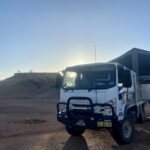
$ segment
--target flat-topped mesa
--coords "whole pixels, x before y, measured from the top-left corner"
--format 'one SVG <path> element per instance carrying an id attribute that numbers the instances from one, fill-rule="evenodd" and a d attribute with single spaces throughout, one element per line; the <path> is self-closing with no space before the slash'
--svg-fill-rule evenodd
<path id="1" fill-rule="evenodd" d="M 52 92 L 50 91 L 56 90 L 55 87 L 57 73 L 17 73 L 13 76 L 11 77 L 1 81 L 0 84 L 0 97 L 30 97 L 42 95 L 45 96 L 50 96 Z"/>

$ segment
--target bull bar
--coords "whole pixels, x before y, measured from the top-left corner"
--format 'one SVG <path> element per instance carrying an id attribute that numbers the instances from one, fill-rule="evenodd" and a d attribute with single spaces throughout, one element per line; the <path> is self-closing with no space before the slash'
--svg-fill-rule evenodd
<path id="1" fill-rule="evenodd" d="M 118 126 L 119 123 L 118 118 L 115 113 L 113 106 L 107 103 L 99 104 L 100 103 L 95 103 L 93 104 L 92 100 L 88 97 L 70 97 L 67 101 L 66 103 L 62 102 L 57 103 L 57 120 L 62 123 L 66 125 L 75 126 L 73 125 L 84 126 L 85 129 L 99 130 L 103 128 L 107 128 L 109 129 Z M 112 115 L 105 115 L 101 113 L 95 113 L 94 109 L 95 107 L 99 107 L 101 108 L 108 107 L 111 109 Z M 71 104 L 71 100 L 72 102 L 73 100 L 77 101 L 81 100 L 85 100 L 89 102 L 88 104 Z M 79 108 L 81 107 L 88 108 L 87 110 L 77 109 L 70 109 L 70 105 L 72 105 Z M 65 107 L 65 112 L 61 112 L 60 110 L 60 106 L 61 106 L 64 105 Z"/>

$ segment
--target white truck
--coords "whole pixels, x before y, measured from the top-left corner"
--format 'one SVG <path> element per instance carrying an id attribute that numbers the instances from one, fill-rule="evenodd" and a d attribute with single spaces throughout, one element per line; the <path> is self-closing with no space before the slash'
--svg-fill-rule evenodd
<path id="1" fill-rule="evenodd" d="M 73 136 L 78 136 L 84 133 L 85 129 L 100 130 L 104 129 L 108 129 L 112 134 L 115 139 L 118 143 L 126 144 L 132 142 L 134 137 L 134 123 L 137 121 L 143 123 L 145 118 L 144 107 L 145 103 L 150 100 L 150 93 L 148 90 L 150 86 L 147 84 L 140 84 L 136 76 L 136 73 L 129 69 L 117 63 L 93 63 L 95 64 L 76 65 L 78 66 L 67 67 L 63 72 L 60 89 L 60 101 L 57 105 L 57 109 L 58 113 L 57 116 L 57 120 L 64 124 L 67 132 Z"/>

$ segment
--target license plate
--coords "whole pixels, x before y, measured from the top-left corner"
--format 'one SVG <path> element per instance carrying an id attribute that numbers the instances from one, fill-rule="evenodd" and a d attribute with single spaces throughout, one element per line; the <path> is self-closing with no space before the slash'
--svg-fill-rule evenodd
<path id="1" fill-rule="evenodd" d="M 78 120 L 80 121 L 76 122 L 76 125 L 81 126 L 85 126 L 85 124 L 84 120 Z"/>
<path id="2" fill-rule="evenodd" d="M 98 121 L 97 123 L 97 127 L 112 127 L 112 122 L 110 121 Z"/>

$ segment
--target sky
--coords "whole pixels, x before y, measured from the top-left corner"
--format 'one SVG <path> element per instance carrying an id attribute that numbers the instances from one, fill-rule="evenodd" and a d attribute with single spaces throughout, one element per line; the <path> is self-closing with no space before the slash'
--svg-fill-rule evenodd
<path id="1" fill-rule="evenodd" d="M 34 72 L 54 72 L 63 70 L 65 67 L 78 64 L 91 63 L 95 63 L 95 44 L 97 53 L 96 60 L 98 62 L 106 62 L 118 56 L 135 47 L 147 50 L 150 50 L 150 8 L 149 10 L 150 0 L 124 0 L 126 1 L 118 0 L 0 0 L 0 79 L 7 78 L 17 72 L 27 72 L 31 70 Z"/>

